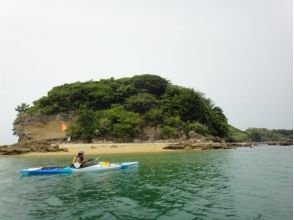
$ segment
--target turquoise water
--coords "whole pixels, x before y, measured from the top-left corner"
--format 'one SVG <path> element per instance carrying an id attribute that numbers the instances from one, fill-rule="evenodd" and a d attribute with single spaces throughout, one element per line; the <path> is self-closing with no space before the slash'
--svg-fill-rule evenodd
<path id="1" fill-rule="evenodd" d="M 110 155 L 103 156 L 103 159 L 115 162 L 126 161 L 140 161 L 138 168 L 100 173 L 84 173 L 65 175 L 21 177 L 17 171 L 22 168 L 35 167 L 46 165 L 64 165 L 72 159 L 71 157 L 41 157 L 37 158 L 21 157 L 0 157 L 0 219 L 55 219 L 178 219 L 182 220 L 191 219 L 292 219 L 292 196 L 293 192 L 292 171 L 292 146 L 286 147 L 271 146 L 271 147 L 242 148 L 230 150 L 220 150 L 197 152 L 179 152 L 148 154 Z"/>

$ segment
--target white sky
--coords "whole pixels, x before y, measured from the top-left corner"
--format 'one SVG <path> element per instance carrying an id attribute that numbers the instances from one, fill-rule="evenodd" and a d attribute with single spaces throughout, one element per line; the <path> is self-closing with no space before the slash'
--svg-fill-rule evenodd
<path id="1" fill-rule="evenodd" d="M 76 81 L 98 80 L 102 78 L 130 76 L 143 73 L 158 74 L 170 80 L 175 84 L 196 89 L 204 93 L 223 109 L 231 125 L 241 129 L 252 127 L 279 128 L 293 129 L 293 85 L 292 72 L 293 58 L 292 54 L 293 42 L 293 6 L 291 0 L 166 0 L 157 1 L 125 0 L 67 0 L 0 0 L 0 106 L 0 144 L 8 144 L 16 141 L 11 132 L 13 121 L 16 115 L 14 108 L 23 101 L 29 103 L 45 95 L 53 86 Z"/>

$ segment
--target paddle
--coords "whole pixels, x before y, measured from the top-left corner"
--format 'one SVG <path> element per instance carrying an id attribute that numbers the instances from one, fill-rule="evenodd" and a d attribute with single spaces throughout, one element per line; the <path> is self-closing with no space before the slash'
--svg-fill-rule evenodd
<path id="1" fill-rule="evenodd" d="M 96 158 L 92 158 L 86 161 L 98 161 L 102 158 L 98 157 Z"/>

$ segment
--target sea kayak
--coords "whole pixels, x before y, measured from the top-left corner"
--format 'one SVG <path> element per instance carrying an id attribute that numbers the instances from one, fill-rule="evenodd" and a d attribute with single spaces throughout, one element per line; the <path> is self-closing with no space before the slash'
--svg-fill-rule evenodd
<path id="1" fill-rule="evenodd" d="M 82 168 L 77 168 L 79 169 L 70 166 L 64 167 L 41 167 L 33 168 L 23 169 L 20 171 L 21 175 L 27 176 L 34 175 L 40 175 L 65 174 L 69 174 L 77 172 L 98 172 L 114 170 L 125 169 L 129 167 L 134 167 L 138 166 L 139 162 L 133 162 L 113 163 L 101 162 L 95 165 L 89 166 Z"/>

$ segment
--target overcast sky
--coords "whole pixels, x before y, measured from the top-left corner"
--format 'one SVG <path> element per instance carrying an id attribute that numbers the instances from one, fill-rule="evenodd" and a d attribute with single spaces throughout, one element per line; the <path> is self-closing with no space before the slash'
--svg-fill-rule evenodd
<path id="1" fill-rule="evenodd" d="M 286 0 L 155 0 L 123 0 L 70 0 L 66 1 L 56 0 L 0 0 L 0 120 L 0 144 L 16 143 L 17 138 L 12 136 L 12 124 L 16 115 L 14 108 L 22 102 L 30 103 L 44 95 L 54 86 L 77 81 L 98 80 L 102 78 L 131 76 L 144 73 L 158 74 L 178 85 L 193 88 L 202 92 L 224 110 L 230 124 L 243 130 L 249 127 L 280 128 L 293 129 L 293 81 L 292 76 L 293 12 L 292 0 Z"/>

